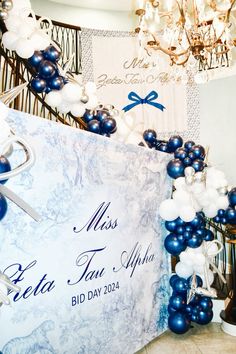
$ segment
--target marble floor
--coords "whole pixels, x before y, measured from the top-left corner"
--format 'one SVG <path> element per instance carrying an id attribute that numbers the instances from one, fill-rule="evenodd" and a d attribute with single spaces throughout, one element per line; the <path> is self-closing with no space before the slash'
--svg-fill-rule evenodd
<path id="1" fill-rule="evenodd" d="M 177 335 L 169 331 L 166 332 L 146 346 L 140 351 L 135 354 L 229 354 L 236 354 L 236 337 L 228 335 L 221 330 L 220 323 L 211 323 L 205 326 L 196 325 L 189 331 L 183 335 Z"/>

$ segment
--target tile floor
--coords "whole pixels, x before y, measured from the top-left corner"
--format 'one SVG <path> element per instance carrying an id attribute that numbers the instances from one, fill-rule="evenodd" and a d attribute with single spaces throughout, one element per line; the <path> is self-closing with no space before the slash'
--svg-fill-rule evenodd
<path id="1" fill-rule="evenodd" d="M 229 354 L 236 354 L 236 337 L 228 335 L 221 330 L 220 323 L 211 323 L 205 326 L 196 325 L 189 331 L 183 335 L 177 335 L 169 331 L 166 332 L 146 346 L 140 351 L 135 354 Z"/>

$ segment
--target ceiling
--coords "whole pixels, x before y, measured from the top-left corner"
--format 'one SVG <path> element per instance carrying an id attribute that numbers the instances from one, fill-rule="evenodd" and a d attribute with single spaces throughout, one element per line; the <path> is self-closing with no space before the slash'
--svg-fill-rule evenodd
<path id="1" fill-rule="evenodd" d="M 84 8 L 94 9 L 99 10 L 120 11 L 125 11 L 129 12 L 134 11 L 136 2 L 136 0 L 49 0 L 49 1 L 66 5 L 74 6 Z"/>

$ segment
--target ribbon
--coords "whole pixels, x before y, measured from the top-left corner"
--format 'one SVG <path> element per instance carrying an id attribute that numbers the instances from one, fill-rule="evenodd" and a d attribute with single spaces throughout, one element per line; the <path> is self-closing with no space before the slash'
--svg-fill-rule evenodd
<path id="1" fill-rule="evenodd" d="M 21 290 L 20 287 L 12 283 L 10 279 L 4 274 L 0 272 L 0 286 L 1 284 L 0 293 L 0 307 L 2 303 L 6 305 L 10 305 L 10 301 L 7 295 L 5 295 L 9 293 L 9 290 L 13 291 L 18 292 Z"/>
<path id="2" fill-rule="evenodd" d="M 130 110 L 136 106 L 140 104 L 148 104 L 153 106 L 161 110 L 162 111 L 164 111 L 165 107 L 161 104 L 157 102 L 153 102 L 154 100 L 158 98 L 158 94 L 156 91 L 152 91 L 143 99 L 136 93 L 132 91 L 132 92 L 129 93 L 128 98 L 129 100 L 134 102 L 124 107 L 123 110 L 126 112 Z"/>

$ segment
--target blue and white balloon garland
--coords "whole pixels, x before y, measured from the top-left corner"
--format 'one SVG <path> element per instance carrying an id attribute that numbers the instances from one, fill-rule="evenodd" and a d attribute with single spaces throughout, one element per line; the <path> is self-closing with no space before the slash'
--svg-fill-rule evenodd
<path id="1" fill-rule="evenodd" d="M 158 140 L 155 130 L 148 130 L 144 132 L 143 137 L 149 147 L 163 152 L 174 153 L 174 157 L 167 165 L 167 174 L 174 179 L 174 191 L 171 199 L 164 200 L 160 205 L 159 214 L 165 221 L 165 226 L 169 233 L 165 240 L 165 247 L 168 253 L 174 256 L 178 256 L 180 261 L 176 264 L 175 273 L 171 278 L 170 282 L 173 292 L 169 302 L 169 318 L 168 323 L 171 330 L 179 335 L 188 331 L 192 321 L 201 324 L 208 324 L 213 318 L 211 297 L 216 297 L 216 290 L 211 287 L 214 280 L 214 275 L 213 271 L 217 272 L 221 279 L 225 283 L 225 279 L 214 264 L 214 258 L 223 248 L 221 243 L 215 239 L 212 231 L 206 228 L 205 217 L 212 218 L 216 222 L 221 222 L 225 224 L 236 224 L 236 188 L 230 189 L 224 173 L 216 168 L 207 165 L 205 149 L 201 145 L 197 145 L 192 141 L 188 141 L 184 144 L 183 139 L 178 135 L 170 137 L 169 141 Z"/>

